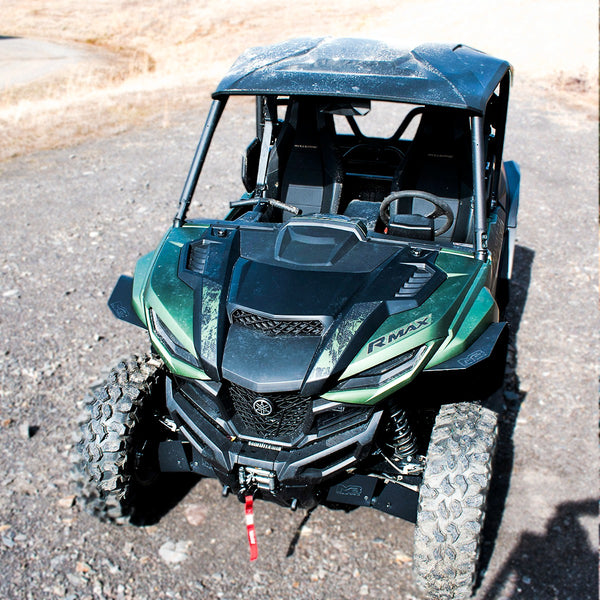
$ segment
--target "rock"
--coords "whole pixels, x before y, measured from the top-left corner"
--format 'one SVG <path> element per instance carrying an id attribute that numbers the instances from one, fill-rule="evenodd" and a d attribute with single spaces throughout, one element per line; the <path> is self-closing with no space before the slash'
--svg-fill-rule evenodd
<path id="1" fill-rule="evenodd" d="M 411 557 L 401 551 L 395 551 L 394 554 L 394 561 L 398 564 L 403 564 L 411 562 Z"/>
<path id="2" fill-rule="evenodd" d="M 104 559 L 103 563 L 106 565 L 110 573 L 110 574 L 115 575 L 121 572 L 121 570 L 120 566 L 115 564 L 109 560 L 108 559 Z"/>
<path id="3" fill-rule="evenodd" d="M 11 289 L 13 290 L 8 290 L 4 292 L 3 292 L 2 296 L 6 298 L 17 297 L 21 296 L 19 290 L 15 289 Z"/>
<path id="4" fill-rule="evenodd" d="M 62 508 L 71 508 L 75 503 L 76 496 L 74 495 L 70 495 L 65 497 L 58 500 L 57 505 Z"/>
<path id="5" fill-rule="evenodd" d="M 208 510 L 203 506 L 199 504 L 191 504 L 185 508 L 185 516 L 188 523 L 194 526 L 199 526 L 203 524 L 206 519 Z"/>
<path id="6" fill-rule="evenodd" d="M 167 564 L 176 564 L 185 561 L 188 557 L 187 551 L 191 545 L 192 541 L 183 541 L 177 542 L 167 541 L 159 549 L 159 555 Z"/>
<path id="7" fill-rule="evenodd" d="M 122 550 L 124 554 L 128 556 L 133 555 L 133 551 L 134 547 L 132 543 L 130 542 L 126 542 L 123 546 Z"/>
<path id="8" fill-rule="evenodd" d="M 67 573 L 66 576 L 70 584 L 76 587 L 80 587 L 85 585 L 86 583 L 86 579 L 80 575 L 75 574 L 71 573 Z"/>
<path id="9" fill-rule="evenodd" d="M 90 565 L 82 561 L 78 561 L 76 564 L 76 572 L 81 573 L 88 573 L 91 569 Z"/>
<path id="10" fill-rule="evenodd" d="M 20 436 L 24 439 L 29 439 L 33 437 L 38 430 L 37 426 L 33 426 L 28 423 L 22 423 L 19 427 L 19 432 Z"/>
<path id="11" fill-rule="evenodd" d="M 362 585 L 359 591 L 359 595 L 364 596 L 368 596 L 369 594 L 369 589 L 367 585 L 365 584 L 363 585 Z"/>

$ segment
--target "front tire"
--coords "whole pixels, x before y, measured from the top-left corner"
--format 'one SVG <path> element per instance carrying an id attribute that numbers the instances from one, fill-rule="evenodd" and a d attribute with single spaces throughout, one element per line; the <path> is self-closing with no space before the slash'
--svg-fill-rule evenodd
<path id="1" fill-rule="evenodd" d="M 118 523 L 125 523 L 132 517 L 140 489 L 152 485 L 159 476 L 157 454 L 158 432 L 155 413 L 159 403 L 164 381 L 164 374 L 162 362 L 150 356 L 134 356 L 119 363 L 110 373 L 107 379 L 84 398 L 84 409 L 80 420 L 81 438 L 78 444 L 74 468 L 74 474 L 78 490 L 78 501 L 86 511 L 102 520 Z"/>
<path id="2" fill-rule="evenodd" d="M 476 577 L 488 493 L 491 480 L 493 459 L 498 433 L 496 413 L 477 404 L 467 402 L 442 406 L 434 424 L 427 455 L 427 461 L 420 492 L 415 534 L 413 567 L 417 584 L 431 600 L 463 600 L 471 597 Z"/>

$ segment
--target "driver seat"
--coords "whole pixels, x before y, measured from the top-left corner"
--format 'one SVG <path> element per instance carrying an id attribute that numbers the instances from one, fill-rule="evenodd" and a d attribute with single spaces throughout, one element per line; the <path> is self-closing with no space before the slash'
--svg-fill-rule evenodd
<path id="1" fill-rule="evenodd" d="M 267 173 L 267 188 L 271 190 L 280 189 L 279 200 L 300 209 L 303 215 L 322 213 L 337 213 L 339 209 L 343 177 L 343 171 L 340 154 L 334 143 L 334 128 L 332 116 L 321 112 L 319 104 L 311 99 L 293 99 L 287 111 L 286 116 L 270 158 Z M 283 210 L 282 221 L 289 220 L 292 215 Z"/>
<path id="2" fill-rule="evenodd" d="M 473 187 L 469 117 L 463 111 L 447 109 L 432 108 L 424 111 L 419 126 L 396 181 L 393 191 L 414 190 L 428 192 L 444 199 L 450 206 L 454 215 L 454 221 L 449 230 L 436 238 L 466 243 L 472 234 L 472 208 Z M 390 207 L 390 224 L 396 214 L 421 215 L 431 212 L 431 204 L 418 198 L 406 198 L 393 203 Z M 444 217 L 434 223 L 437 228 L 442 224 Z"/>

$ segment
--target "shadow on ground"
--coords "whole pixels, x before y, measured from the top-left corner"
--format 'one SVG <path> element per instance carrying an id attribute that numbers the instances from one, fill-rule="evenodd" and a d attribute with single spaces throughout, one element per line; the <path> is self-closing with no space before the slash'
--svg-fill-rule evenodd
<path id="1" fill-rule="evenodd" d="M 585 530 L 579 522 L 580 517 L 589 516 L 598 517 L 598 504 L 596 499 L 591 498 L 583 501 L 565 503 L 558 506 L 553 518 L 549 521 L 544 534 L 523 533 L 518 543 L 500 571 L 482 600 L 494 600 L 500 597 L 507 600 L 518 598 L 522 600 L 581 600 L 597 598 L 598 588 L 598 554 L 591 545 Z"/>
<path id="2" fill-rule="evenodd" d="M 527 394 L 521 390 L 517 374 L 518 356 L 518 331 L 526 303 L 531 279 L 531 272 L 535 254 L 533 250 L 522 246 L 515 246 L 514 268 L 510 285 L 510 299 L 505 316 L 510 325 L 509 343 L 505 376 L 503 388 L 493 401 L 493 408 L 500 412 L 498 444 L 496 454 L 492 481 L 488 498 L 488 506 L 483 535 L 483 543 L 480 561 L 480 574 L 477 586 L 481 584 L 482 577 L 489 564 L 503 517 L 514 461 L 514 445 L 513 436 L 520 408 Z"/>
<path id="3" fill-rule="evenodd" d="M 565 503 L 558 507 L 544 534 L 523 533 L 514 549 L 481 600 L 493 600 L 500 598 L 511 600 L 517 597 L 521 600 L 579 600 L 597 598 L 598 586 L 598 556 L 578 518 L 585 516 L 598 516 L 598 500 L 590 499 L 585 501 Z M 494 477 L 490 492 L 481 561 L 482 573 L 486 569 L 492 556 L 497 536 L 502 520 L 514 462 L 514 447 L 513 436 L 520 409 L 527 395 L 520 388 L 517 372 L 518 358 L 518 331 L 526 302 L 534 256 L 534 252 L 528 248 L 516 246 L 515 269 L 511 283 L 511 301 L 507 310 L 507 319 L 511 325 L 508 364 L 504 387 L 504 400 L 506 407 L 500 419 L 499 439 L 494 470 Z"/>
<path id="4" fill-rule="evenodd" d="M 152 492 L 140 494 L 134 505 L 130 520 L 133 525 L 140 526 L 147 526 L 156 524 L 169 512 L 178 505 L 197 483 L 200 479 L 198 475 L 183 473 L 165 473 L 160 476 L 158 484 L 152 484 Z"/>

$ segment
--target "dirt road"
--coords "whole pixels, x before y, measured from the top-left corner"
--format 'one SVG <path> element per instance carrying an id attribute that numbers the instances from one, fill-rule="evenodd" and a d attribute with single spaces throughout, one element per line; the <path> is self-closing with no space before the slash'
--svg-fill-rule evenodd
<path id="1" fill-rule="evenodd" d="M 154 127 L 67 150 L 40 153 L 0 164 L 3 231 L 0 243 L 2 313 L 0 390 L 2 395 L 0 524 L 1 598 L 296 598 L 419 597 L 410 580 L 412 526 L 362 508 L 348 515 L 319 508 L 296 534 L 306 515 L 265 504 L 256 506 L 261 559 L 254 565 L 248 564 L 242 508 L 233 498 L 221 500 L 216 482 L 199 482 L 158 524 L 140 529 L 103 526 L 72 505 L 67 459 L 74 429 L 75 404 L 92 380 L 118 357 L 146 347 L 142 334 L 112 320 L 104 303 L 117 275 L 131 270 L 137 257 L 151 249 L 170 220 L 201 126 L 201 116 L 192 113 L 188 124 L 168 129 Z M 512 308 L 514 359 L 508 373 L 498 478 L 485 553 L 492 556 L 478 598 L 585 599 L 597 597 L 596 521 L 597 477 L 596 425 L 597 349 L 597 293 L 596 124 L 579 110 L 556 104 L 551 107 L 530 88 L 514 97 L 505 157 L 519 160 L 524 177 Z M 224 187 L 221 206 L 204 206 L 205 214 L 221 214 L 238 185 L 237 165 Z M 165 542 L 178 543 L 184 560 L 174 564 Z M 236 123 L 226 135 L 235 137 Z"/>

